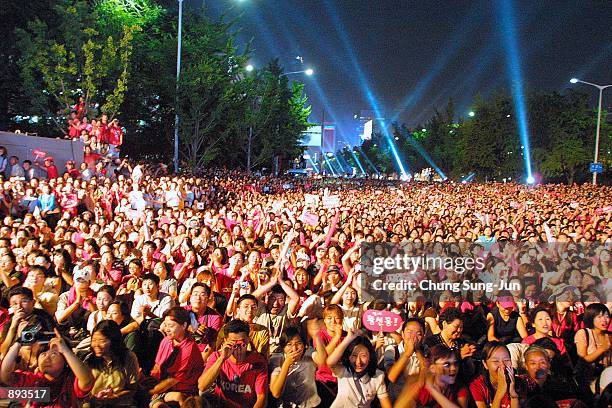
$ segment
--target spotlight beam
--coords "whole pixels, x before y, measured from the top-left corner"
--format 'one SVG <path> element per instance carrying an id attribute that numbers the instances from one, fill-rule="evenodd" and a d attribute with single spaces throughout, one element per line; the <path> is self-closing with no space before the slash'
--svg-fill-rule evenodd
<path id="1" fill-rule="evenodd" d="M 369 85 L 367 78 L 362 69 L 353 50 L 346 31 L 333 4 L 330 0 L 326 0 L 325 5 L 329 12 L 344 48 L 357 75 L 359 80 L 359 84 L 362 88 L 371 107 L 378 119 L 382 117 L 380 106 Z M 385 139 L 389 144 L 396 166 L 403 177 L 407 177 L 407 173 L 402 162 L 398 152 L 388 130 L 382 121 L 379 121 Z"/>
<path id="2" fill-rule="evenodd" d="M 515 28 L 515 17 L 513 4 L 513 0 L 497 0 L 497 5 L 496 9 L 499 11 L 500 27 L 505 44 L 505 52 L 507 73 L 511 84 L 511 90 L 521 143 L 524 147 L 524 158 L 526 175 L 528 179 L 533 178 L 532 173 L 529 140 L 529 133 L 527 119 L 527 111 L 525 99 L 523 91 L 523 78 L 518 41 L 518 35 Z"/>

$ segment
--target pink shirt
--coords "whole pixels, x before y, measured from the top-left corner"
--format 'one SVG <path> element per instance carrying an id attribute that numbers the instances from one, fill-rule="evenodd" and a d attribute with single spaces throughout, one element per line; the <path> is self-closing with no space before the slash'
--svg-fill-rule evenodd
<path id="1" fill-rule="evenodd" d="M 239 363 L 233 362 L 231 357 L 227 359 L 223 362 L 215 388 L 215 394 L 221 401 L 229 407 L 234 408 L 253 407 L 257 399 L 257 395 L 265 394 L 268 390 L 268 376 L 266 359 L 257 352 L 248 352 L 245 361 Z M 206 370 L 210 369 L 219 357 L 220 353 L 218 351 L 211 354 L 206 365 Z"/>
<path id="2" fill-rule="evenodd" d="M 196 394 L 198 379 L 203 370 L 204 364 L 201 353 L 193 337 L 189 335 L 175 347 L 172 341 L 165 337 L 160 344 L 155 361 L 160 370 L 153 370 L 150 375 L 160 380 L 170 378 L 176 378 L 178 382 L 170 391 L 182 392 L 189 394 Z M 175 350 L 178 349 L 178 354 L 173 363 L 164 368 L 164 364 Z"/>

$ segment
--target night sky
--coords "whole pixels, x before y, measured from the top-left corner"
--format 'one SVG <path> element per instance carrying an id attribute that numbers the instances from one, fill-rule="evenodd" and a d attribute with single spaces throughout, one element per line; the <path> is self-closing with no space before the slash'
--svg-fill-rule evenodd
<path id="1" fill-rule="evenodd" d="M 357 143 L 353 115 L 364 109 L 371 109 L 374 100 L 387 119 L 396 116 L 410 127 L 426 122 L 431 116 L 435 107 L 443 110 L 449 97 L 455 98 L 457 116 L 466 116 L 475 95 L 487 96 L 501 88 L 510 89 L 506 54 L 508 49 L 502 23 L 501 0 L 472 1 L 330 0 L 207 0 L 208 13 L 214 17 L 229 9 L 230 16 L 242 11 L 240 41 L 254 40 L 253 66 L 261 66 L 276 57 L 288 72 L 313 67 L 316 73 L 312 78 L 293 74 L 292 79 L 305 82 L 312 109 L 311 121 L 320 121 L 324 108 L 326 121 L 336 121 L 340 136 L 352 144 Z M 569 79 L 574 76 L 586 81 L 607 85 L 612 83 L 612 1 L 513 0 L 513 6 L 517 48 L 525 90 L 561 91 L 571 86 L 592 94 L 595 107 L 597 90 L 590 86 L 569 84 Z M 612 87 L 604 92 L 604 107 L 612 105 Z M 303 66 L 294 58 L 303 56 Z M 202 4 L 201 0 L 191 0 L 190 4 Z"/>

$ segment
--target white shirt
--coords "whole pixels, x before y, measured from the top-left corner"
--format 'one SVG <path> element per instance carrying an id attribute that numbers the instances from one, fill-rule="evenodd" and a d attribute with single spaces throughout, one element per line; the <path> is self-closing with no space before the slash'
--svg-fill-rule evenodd
<path id="1" fill-rule="evenodd" d="M 375 376 L 371 377 L 366 374 L 359 379 L 350 372 L 341 364 L 338 364 L 331 368 L 333 373 L 338 379 L 338 393 L 336 398 L 330 408 L 370 408 L 372 401 L 377 397 L 380 399 L 389 396 L 385 383 L 385 376 L 382 371 L 376 370 Z"/>
<path id="2" fill-rule="evenodd" d="M 170 295 L 162 292 L 159 292 L 157 301 L 151 301 L 148 295 L 144 294 L 136 296 L 132 305 L 131 313 L 131 317 L 136 320 L 142 316 L 141 311 L 142 306 L 147 305 L 151 306 L 151 312 L 156 316 L 161 318 L 165 311 L 173 307 L 174 303 Z"/>

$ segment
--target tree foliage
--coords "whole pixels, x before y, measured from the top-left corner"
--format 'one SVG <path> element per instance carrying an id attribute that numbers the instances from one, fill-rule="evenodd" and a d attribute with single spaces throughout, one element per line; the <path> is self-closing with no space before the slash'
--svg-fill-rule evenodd
<path id="1" fill-rule="evenodd" d="M 132 53 L 134 31 L 140 30 L 138 26 L 123 26 L 120 32 L 103 33 L 97 25 L 98 16 L 87 1 L 64 1 L 55 6 L 57 26 L 49 26 L 45 21 L 35 19 L 27 23 L 25 27 L 17 29 L 18 43 L 21 53 L 18 63 L 23 83 L 23 91 L 25 102 L 24 111 L 40 115 L 56 124 L 58 131 L 65 132 L 64 119 L 79 96 L 84 96 L 86 109 L 98 105 L 111 117 L 119 113 L 128 85 L 130 58 Z"/>

